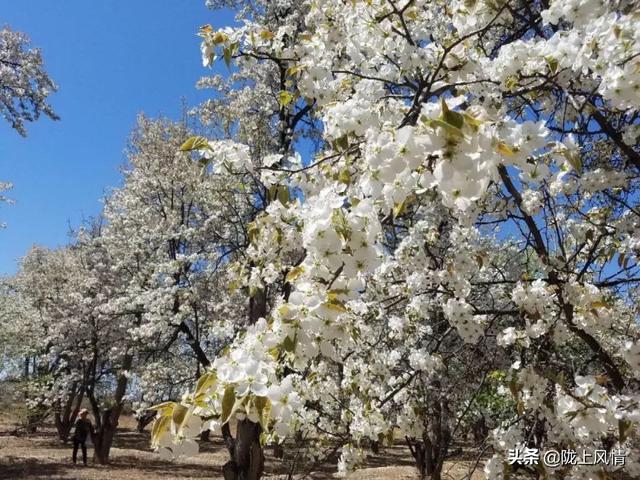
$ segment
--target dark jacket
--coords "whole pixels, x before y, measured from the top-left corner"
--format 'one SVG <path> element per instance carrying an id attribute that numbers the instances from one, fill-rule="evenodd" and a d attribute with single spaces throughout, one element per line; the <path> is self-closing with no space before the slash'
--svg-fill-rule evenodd
<path id="1" fill-rule="evenodd" d="M 75 422 L 75 431 L 73 437 L 74 440 L 81 442 L 85 442 L 89 434 L 93 435 L 94 431 L 93 426 L 89 420 L 84 420 L 80 418 Z"/>

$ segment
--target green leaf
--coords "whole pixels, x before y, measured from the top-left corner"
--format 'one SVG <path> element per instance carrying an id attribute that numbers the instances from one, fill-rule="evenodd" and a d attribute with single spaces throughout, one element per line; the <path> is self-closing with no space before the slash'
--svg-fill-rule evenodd
<path id="1" fill-rule="evenodd" d="M 347 221 L 344 215 L 344 212 L 340 209 L 335 209 L 332 214 L 332 224 L 337 232 L 345 241 L 349 241 L 351 238 L 351 231 Z"/>
<path id="2" fill-rule="evenodd" d="M 331 300 L 339 298 L 340 295 L 349 295 L 350 291 L 347 289 L 332 289 L 327 292 L 327 298 Z"/>
<path id="3" fill-rule="evenodd" d="M 465 123 L 466 123 L 471 127 L 476 129 L 484 123 L 486 123 L 484 121 L 476 118 L 466 113 L 463 116 Z"/>
<path id="4" fill-rule="evenodd" d="M 569 411 L 564 414 L 565 417 L 569 418 L 569 420 L 574 420 L 576 416 L 581 412 L 577 410 L 573 410 L 575 411 Z"/>
<path id="5" fill-rule="evenodd" d="M 251 244 L 256 245 L 257 243 L 259 232 L 259 227 L 254 223 L 256 222 L 252 222 L 247 225 L 247 233 L 249 240 Z"/>
<path id="6" fill-rule="evenodd" d="M 341 170 L 338 176 L 338 181 L 341 183 L 348 185 L 351 183 L 351 175 L 348 167 L 345 167 L 345 168 Z"/>
<path id="7" fill-rule="evenodd" d="M 235 401 L 236 400 L 234 387 L 232 385 L 228 385 L 225 389 L 222 400 L 222 409 L 221 420 L 222 424 L 226 424 L 233 413 Z"/>
<path id="8" fill-rule="evenodd" d="M 230 70 L 231 66 L 232 56 L 232 51 L 230 47 L 225 47 L 223 50 L 223 57 L 226 65 Z"/>
<path id="9" fill-rule="evenodd" d="M 192 136 L 184 142 L 180 148 L 181 151 L 186 151 L 201 150 L 205 149 L 208 150 L 212 150 L 207 139 L 203 137 L 199 136 Z"/>
<path id="10" fill-rule="evenodd" d="M 406 11 L 405 17 L 411 20 L 415 20 L 417 19 L 419 15 L 417 11 L 415 10 L 411 10 L 407 12 Z"/>
<path id="11" fill-rule="evenodd" d="M 151 434 L 151 440 L 152 446 L 157 446 L 158 443 L 161 436 L 169 429 L 171 418 L 167 416 L 161 416 L 154 421 Z"/>
<path id="12" fill-rule="evenodd" d="M 396 218 L 404 212 L 406 206 L 407 200 L 408 199 L 406 199 L 401 202 L 395 205 L 393 209 L 393 217 Z"/>
<path id="13" fill-rule="evenodd" d="M 295 340 L 290 337 L 291 336 L 286 336 L 283 342 L 282 347 L 286 352 L 294 352 L 295 348 Z"/>
<path id="14" fill-rule="evenodd" d="M 283 185 L 272 185 L 269 189 L 267 193 L 267 197 L 269 202 L 274 202 L 272 201 L 279 200 L 285 206 L 290 200 L 288 187 Z"/>
<path id="15" fill-rule="evenodd" d="M 173 409 L 175 405 L 175 402 L 163 402 L 163 403 L 149 407 L 148 410 L 152 410 L 157 411 L 159 416 L 166 416 L 170 417 L 172 413 Z"/>
<path id="16" fill-rule="evenodd" d="M 456 128 L 456 129 L 461 130 L 464 124 L 464 119 L 463 115 L 458 112 L 453 111 L 449 110 L 449 109 L 444 98 L 441 98 L 441 103 L 442 111 L 440 119 L 449 125 Z"/>
<path id="17" fill-rule="evenodd" d="M 196 396 L 204 392 L 208 389 L 214 385 L 217 379 L 217 374 L 213 371 L 206 373 L 200 377 L 197 383 L 196 390 Z"/>
<path id="18" fill-rule="evenodd" d="M 581 158 L 579 154 L 577 154 L 569 149 L 564 149 L 562 152 L 565 157 L 569 163 L 577 173 L 582 173 L 582 167 L 583 167 Z"/>
<path id="19" fill-rule="evenodd" d="M 264 30 L 260 32 L 260 37 L 265 40 L 270 40 L 274 38 L 274 34 L 270 31 L 268 30 Z"/>
<path id="20" fill-rule="evenodd" d="M 345 134 L 340 137 L 334 140 L 333 143 L 333 149 L 337 151 L 343 151 L 348 149 L 349 147 L 349 141 L 348 134 Z"/>
<path id="21" fill-rule="evenodd" d="M 273 236 L 275 242 L 279 245 L 282 243 L 283 236 L 282 235 L 282 231 L 280 228 L 276 227 L 275 230 L 275 232 Z"/>
<path id="22" fill-rule="evenodd" d="M 286 186 L 278 186 L 277 193 L 277 198 L 280 202 L 283 205 L 287 205 L 290 200 L 289 191 L 288 187 Z"/>
<path id="23" fill-rule="evenodd" d="M 289 76 L 295 76 L 298 72 L 302 71 L 303 67 L 302 65 L 293 65 L 286 70 L 286 75 Z"/>
<path id="24" fill-rule="evenodd" d="M 172 415 L 172 420 L 178 430 L 182 425 L 186 417 L 188 411 L 187 407 L 181 404 L 175 404 Z"/>
<path id="25" fill-rule="evenodd" d="M 271 404 L 270 400 L 266 397 L 257 396 L 253 400 L 253 404 L 259 416 L 259 422 L 264 432 L 268 430 L 268 422 L 271 408 Z"/>
<path id="26" fill-rule="evenodd" d="M 277 198 L 279 185 L 273 185 L 269 187 L 267 194 L 267 198 L 268 202 L 272 202 Z"/>
<path id="27" fill-rule="evenodd" d="M 331 310 L 342 313 L 347 313 L 348 311 L 343 302 L 335 298 L 332 298 L 325 302 L 324 306 Z"/>
<path id="28" fill-rule="evenodd" d="M 518 86 L 518 80 L 517 76 L 513 75 L 510 75 L 505 81 L 505 86 L 507 90 L 512 92 L 516 90 Z"/>
<path id="29" fill-rule="evenodd" d="M 212 39 L 214 43 L 214 44 L 218 44 L 226 42 L 228 40 L 228 36 L 224 33 L 219 31 L 213 35 Z"/>
<path id="30" fill-rule="evenodd" d="M 426 125 L 432 128 L 440 127 L 440 128 L 444 129 L 446 133 L 451 135 L 455 137 L 463 137 L 464 135 L 462 131 L 454 126 L 440 119 L 428 119 L 423 121 Z"/>
<path id="31" fill-rule="evenodd" d="M 289 313 L 290 313 L 290 309 L 289 304 L 285 303 L 279 307 L 277 311 L 281 317 L 286 318 Z"/>
<path id="32" fill-rule="evenodd" d="M 289 271 L 286 276 L 286 279 L 285 277 L 286 282 L 290 283 L 300 276 L 304 271 L 304 267 L 302 266 L 297 266 Z"/>
<path id="33" fill-rule="evenodd" d="M 558 60 L 551 56 L 547 56 L 546 55 L 545 60 L 551 72 L 551 73 L 555 74 L 557 71 L 559 65 Z"/>
<path id="34" fill-rule="evenodd" d="M 503 141 L 499 141 L 496 146 L 496 151 L 501 154 L 505 156 L 511 157 L 515 155 L 515 151 L 504 142 Z"/>
<path id="35" fill-rule="evenodd" d="M 210 24 L 206 24 L 202 26 L 201 26 L 199 30 L 199 36 L 206 36 L 212 33 L 213 33 L 213 28 Z"/>
<path id="36" fill-rule="evenodd" d="M 228 289 L 230 293 L 234 293 L 239 287 L 240 289 L 240 284 L 238 281 L 234 280 L 235 281 L 231 281 L 228 285 Z"/>
<path id="37" fill-rule="evenodd" d="M 291 93 L 285 90 L 283 90 L 279 92 L 278 96 L 278 100 L 281 107 L 282 108 L 286 107 L 288 105 L 293 101 L 294 97 Z"/>

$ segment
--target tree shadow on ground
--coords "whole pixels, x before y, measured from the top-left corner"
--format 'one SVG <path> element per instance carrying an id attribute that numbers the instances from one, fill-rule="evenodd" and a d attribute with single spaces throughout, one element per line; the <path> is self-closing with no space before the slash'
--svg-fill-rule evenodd
<path id="1" fill-rule="evenodd" d="M 182 464 L 161 460 L 155 457 L 150 459 L 131 455 L 121 455 L 116 458 L 107 466 L 103 467 L 112 470 L 124 470 L 134 468 L 140 471 L 161 473 L 172 476 L 172 478 L 210 478 L 214 476 L 222 475 L 222 466 L 214 465 Z"/>
<path id="2" fill-rule="evenodd" d="M 44 461 L 40 459 L 30 458 L 24 458 L 8 457 L 0 461 L 0 479 L 5 480 L 10 480 L 26 478 L 34 479 L 49 479 L 53 476 L 63 475 L 71 468 L 78 468 L 72 465 L 69 465 L 53 462 Z"/>
<path id="3" fill-rule="evenodd" d="M 118 471 L 136 470 L 136 479 L 141 474 L 149 474 L 149 478 L 169 478 L 173 479 L 186 478 L 192 479 L 217 478 L 222 475 L 222 468 L 215 465 L 179 464 L 155 459 L 147 459 L 136 456 L 123 455 L 116 458 L 107 466 L 96 465 L 91 463 L 86 467 L 69 463 L 60 462 L 59 459 L 27 458 L 8 457 L 0 460 L 0 480 L 30 479 L 28 480 L 50 479 L 55 477 L 66 478 L 93 478 L 93 474 L 104 473 L 104 478 L 109 478 L 112 474 L 118 478 L 125 478 L 116 475 Z"/>
<path id="4" fill-rule="evenodd" d="M 71 464 L 71 444 L 59 442 L 52 425 L 33 434 L 12 437 L 0 431 L 0 439 L 15 438 L 7 444 L 8 450 L 3 451 L 0 444 L 0 480 L 11 479 L 51 479 L 98 480 L 115 479 L 138 480 L 145 479 L 222 478 L 222 467 L 228 459 L 228 452 L 221 436 L 211 435 L 209 442 L 199 442 L 202 456 L 173 462 L 163 461 L 151 451 L 149 431 L 140 432 L 126 424 L 119 428 L 114 440 L 111 462 L 108 466 L 90 465 L 86 470 Z M 308 443 L 289 441 L 285 446 L 285 459 L 275 458 L 272 446 L 265 449 L 265 473 L 267 477 L 286 478 L 291 471 L 292 464 L 296 464 L 294 471 L 296 475 L 313 471 L 312 479 L 326 480 L 335 478 L 339 453 L 339 449 L 321 462 L 304 461 L 295 457 Z M 367 458 L 359 468 L 402 467 L 405 473 L 414 468 L 414 460 L 405 442 L 398 438 L 393 446 L 380 448 L 378 454 L 367 450 Z M 457 442 L 451 449 L 452 456 L 447 459 L 448 463 L 475 463 L 479 449 L 470 442 Z M 89 445 L 89 459 L 94 453 Z"/>

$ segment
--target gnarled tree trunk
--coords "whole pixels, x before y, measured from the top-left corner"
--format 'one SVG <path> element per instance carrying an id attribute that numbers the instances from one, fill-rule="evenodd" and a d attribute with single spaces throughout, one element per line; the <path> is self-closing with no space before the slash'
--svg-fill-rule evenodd
<path id="1" fill-rule="evenodd" d="M 99 464 L 108 464 L 110 451 L 118 425 L 119 418 L 123 408 L 123 401 L 129 379 L 122 372 L 118 376 L 113 401 L 113 407 L 101 411 L 93 394 L 89 395 L 97 425 L 95 433 L 93 437 L 94 447 L 94 461 Z M 131 366 L 133 358 L 128 354 L 123 361 L 121 372 L 127 371 Z"/>
<path id="2" fill-rule="evenodd" d="M 103 465 L 109 463 L 109 458 L 110 450 L 117 427 L 118 423 L 114 416 L 119 415 L 114 413 L 113 409 L 108 409 L 101 412 L 100 426 L 96 430 L 93 440 L 94 444 L 94 460 L 95 462 Z"/>
<path id="3" fill-rule="evenodd" d="M 414 458 L 416 466 L 422 480 L 441 480 L 444 461 L 448 452 L 451 440 L 451 435 L 448 423 L 447 407 L 445 401 L 433 402 L 433 414 L 426 425 L 421 440 L 406 438 L 410 450 Z"/>
<path id="4" fill-rule="evenodd" d="M 225 424 L 222 429 L 223 437 L 231 458 L 223 467 L 224 480 L 259 480 L 262 476 L 264 469 L 264 451 L 259 439 L 262 431 L 260 424 L 245 419 L 238 421 L 235 440 L 230 431 L 229 423 Z M 252 325 L 260 318 L 266 316 L 267 304 L 267 292 L 259 289 L 249 300 L 249 320 Z"/>
<path id="5" fill-rule="evenodd" d="M 58 407 L 54 413 L 54 421 L 59 439 L 65 443 L 67 442 L 81 406 L 84 395 L 84 384 L 79 386 L 76 381 L 72 386 L 63 405 Z"/>
<path id="6" fill-rule="evenodd" d="M 223 428 L 223 436 L 231 457 L 231 459 L 223 466 L 223 475 L 225 480 L 260 480 L 264 471 L 264 456 L 263 449 L 260 443 L 260 438 L 261 428 L 259 424 L 251 422 L 248 418 L 237 422 L 236 439 L 232 437 L 228 422 Z"/>
<path id="7" fill-rule="evenodd" d="M 228 422 L 222 428 L 223 436 L 231 458 L 223 467 L 224 480 L 259 480 L 262 476 L 264 469 L 264 455 L 263 448 L 260 443 L 261 426 L 246 419 L 238 422 L 236 438 L 232 436 Z M 185 334 L 189 344 L 195 353 L 200 364 L 204 367 L 209 367 L 210 363 L 199 343 L 184 321 L 179 327 L 179 331 Z M 266 309 L 266 293 L 260 291 L 250 300 L 249 311 L 250 322 L 254 323 L 261 317 L 265 315 Z M 201 441 L 205 442 L 209 440 L 209 431 L 201 432 Z M 176 311 L 179 305 L 176 300 L 174 307 Z"/>

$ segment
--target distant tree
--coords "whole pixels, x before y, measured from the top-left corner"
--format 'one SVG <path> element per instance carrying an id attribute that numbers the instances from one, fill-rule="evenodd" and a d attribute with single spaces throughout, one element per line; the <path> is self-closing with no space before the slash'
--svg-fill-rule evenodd
<path id="1" fill-rule="evenodd" d="M 21 32 L 16 32 L 5 26 L 0 29 L 0 113 L 20 135 L 26 136 L 26 130 L 24 122 L 37 120 L 42 113 L 54 120 L 60 119 L 46 100 L 49 95 L 57 90 L 57 86 L 51 79 L 43 67 L 43 62 L 40 50 L 30 47 L 30 41 L 28 36 Z M 0 203 L 5 202 L 10 203 L 9 199 L 2 195 L 2 192 L 11 188 L 11 184 L 0 181 Z M 0 228 L 4 228 L 5 224 L 0 221 Z"/>
<path id="2" fill-rule="evenodd" d="M 142 415 L 151 405 L 180 398 L 187 384 L 192 383 L 246 323 L 247 304 L 239 289 L 229 294 L 227 287 L 235 276 L 226 270 L 248 246 L 248 236 L 243 225 L 253 210 L 252 195 L 238 189 L 228 177 L 205 172 L 203 163 L 194 162 L 190 152 L 179 150 L 191 132 L 182 124 L 140 117 L 129 144 L 122 188 L 115 189 L 106 199 L 102 220 L 79 228 L 69 245 L 51 250 L 35 246 L 22 260 L 18 273 L 6 282 L 6 293 L 0 289 L 0 342 L 7 340 L 6 356 L 15 366 L 28 361 L 31 373 L 25 382 L 25 398 L 31 416 L 41 411 L 53 413 L 60 440 L 66 440 L 83 401 L 90 403 L 96 429 L 94 439 L 96 463 L 107 464 L 121 414 L 127 401 Z"/>
<path id="3" fill-rule="evenodd" d="M 0 31 L 0 110 L 3 116 L 20 135 L 26 136 L 25 121 L 33 121 L 38 119 L 42 113 L 55 121 L 59 118 L 47 102 L 47 98 L 51 93 L 56 91 L 57 87 L 44 69 L 42 56 L 39 49 L 31 48 L 29 37 L 21 32 L 16 32 L 7 27 L 3 27 Z"/>

